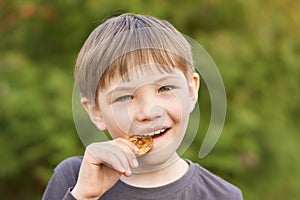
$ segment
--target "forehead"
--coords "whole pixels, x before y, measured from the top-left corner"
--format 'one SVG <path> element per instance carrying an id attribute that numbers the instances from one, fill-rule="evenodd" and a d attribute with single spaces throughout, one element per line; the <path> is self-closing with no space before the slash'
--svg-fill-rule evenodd
<path id="1" fill-rule="evenodd" d="M 156 64 L 147 64 L 149 65 L 144 65 L 137 68 L 135 68 L 131 70 L 126 73 L 128 79 L 123 78 L 121 77 L 112 82 L 112 84 L 105 89 L 103 89 L 101 93 L 104 94 L 111 94 L 117 92 L 121 92 L 125 91 L 127 92 L 131 91 L 132 92 L 144 86 L 152 84 L 159 85 L 186 85 L 187 81 L 183 73 L 179 70 L 175 69 L 169 72 L 161 72 L 157 66 Z"/>
<path id="2" fill-rule="evenodd" d="M 164 70 L 168 68 L 167 67 L 160 64 L 154 63 L 148 63 L 135 68 L 133 68 L 128 71 L 121 77 L 119 77 L 115 83 L 130 84 L 128 83 L 133 82 L 135 84 L 139 84 L 157 82 L 163 82 L 168 80 L 172 80 L 178 78 L 184 78 L 184 76 L 183 72 L 176 68 L 172 69 Z"/>
<path id="3" fill-rule="evenodd" d="M 106 70 L 102 75 L 99 82 L 99 88 L 104 89 L 120 78 L 125 81 L 129 81 L 133 77 L 143 77 L 144 74 L 151 75 L 166 73 L 174 73 L 175 70 L 183 73 L 186 77 L 191 73 L 193 68 L 190 62 L 184 58 L 176 54 L 167 51 L 154 49 L 142 49 L 130 52 L 123 55 L 114 61 Z"/>

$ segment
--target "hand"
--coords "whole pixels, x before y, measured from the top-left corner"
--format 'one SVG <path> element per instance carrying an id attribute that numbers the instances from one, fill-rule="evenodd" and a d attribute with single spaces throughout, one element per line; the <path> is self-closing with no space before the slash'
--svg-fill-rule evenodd
<path id="1" fill-rule="evenodd" d="M 94 143 L 90 144 L 86 149 L 80 169 L 78 179 L 76 184 L 74 188 L 71 193 L 77 199 L 97 199 L 101 196 L 115 184 L 119 179 L 122 175 L 129 176 L 132 174 L 130 168 L 134 168 L 138 167 L 138 163 L 136 159 L 136 155 L 138 154 L 139 150 L 134 144 L 127 140 L 123 138 L 118 138 L 113 140 L 104 142 Z"/>

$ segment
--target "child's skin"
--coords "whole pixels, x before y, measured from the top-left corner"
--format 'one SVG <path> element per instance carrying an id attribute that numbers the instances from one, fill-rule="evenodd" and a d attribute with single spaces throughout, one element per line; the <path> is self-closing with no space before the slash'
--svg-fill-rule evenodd
<path id="1" fill-rule="evenodd" d="M 176 180 L 183 176 L 188 169 L 188 164 L 177 155 L 176 151 L 185 133 L 189 118 L 189 114 L 193 109 L 196 102 L 199 85 L 199 76 L 195 73 L 187 77 L 179 70 L 175 69 L 170 73 L 159 71 L 157 65 L 150 64 L 145 66 L 139 66 L 128 72 L 130 76 L 130 80 L 125 82 L 122 78 L 112 81 L 109 86 L 103 89 L 99 89 L 96 104 L 85 97 L 80 98 L 83 105 L 94 124 L 101 130 L 108 130 L 114 140 L 90 144 L 86 149 L 81 166 L 77 183 L 71 193 L 77 199 L 97 199 L 101 196 L 108 190 L 120 179 L 127 184 L 139 187 L 155 187 L 167 184 Z M 127 134 L 140 135 L 152 133 L 159 130 L 166 132 L 160 136 L 153 138 L 154 143 L 152 149 L 147 153 L 138 157 L 139 149 L 125 138 L 129 135 Z M 148 171 L 142 171 L 146 167 Z M 134 173 L 135 170 L 140 173 Z"/>

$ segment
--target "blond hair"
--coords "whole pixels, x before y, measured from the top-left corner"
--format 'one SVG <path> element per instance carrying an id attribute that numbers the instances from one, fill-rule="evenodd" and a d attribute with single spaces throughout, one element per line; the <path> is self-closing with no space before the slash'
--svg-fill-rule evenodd
<path id="1" fill-rule="evenodd" d="M 182 34 L 175 29 L 169 22 L 160 20 L 150 16 L 135 14 L 124 14 L 117 17 L 110 18 L 93 30 L 85 42 L 79 53 L 76 64 L 75 71 L 75 79 L 80 91 L 81 95 L 91 100 L 95 100 L 99 87 L 101 89 L 107 87 L 109 83 L 116 78 L 124 75 L 131 68 L 150 63 L 159 64 L 159 70 L 166 72 L 170 72 L 174 68 L 181 70 L 187 78 L 194 72 L 193 62 L 191 48 L 189 44 Z"/>

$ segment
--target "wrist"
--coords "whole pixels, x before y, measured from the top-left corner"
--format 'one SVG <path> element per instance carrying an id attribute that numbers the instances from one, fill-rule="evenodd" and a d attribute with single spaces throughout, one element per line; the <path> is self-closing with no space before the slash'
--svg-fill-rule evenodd
<path id="1" fill-rule="evenodd" d="M 71 192 L 70 192 L 73 197 L 77 200 L 98 200 L 101 195 L 100 196 L 84 195 L 81 194 L 80 189 L 79 191 L 76 187 L 76 185 Z"/>

